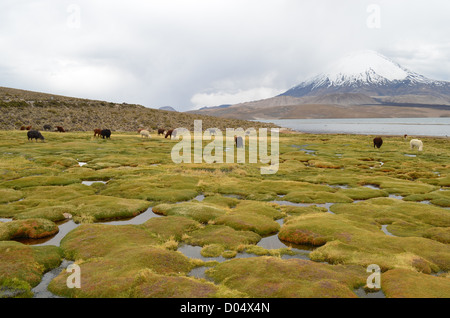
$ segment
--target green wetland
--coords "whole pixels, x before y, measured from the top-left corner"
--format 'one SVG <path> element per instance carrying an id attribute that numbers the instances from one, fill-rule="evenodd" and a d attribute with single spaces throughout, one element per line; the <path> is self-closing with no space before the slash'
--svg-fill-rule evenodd
<path id="1" fill-rule="evenodd" d="M 153 132 L 148 140 L 133 132 L 113 133 L 110 140 L 95 138 L 91 132 L 43 132 L 45 142 L 28 141 L 24 131 L 0 131 L 0 297 L 135 297 L 237 298 L 370 297 L 404 298 L 417 297 L 450 297 L 450 144 L 447 138 L 423 137 L 424 151 L 411 150 L 402 136 L 383 136 L 384 143 L 380 149 L 373 148 L 373 136 L 285 133 L 280 134 L 280 164 L 277 174 L 260 174 L 261 163 L 172 163 L 171 150 L 178 141 L 164 138 Z M 367 266 L 377 264 L 381 271 L 381 288 L 373 290 L 367 286 Z M 80 267 L 81 288 L 69 288 L 67 282 L 71 273 L 65 270 L 70 263 Z"/>

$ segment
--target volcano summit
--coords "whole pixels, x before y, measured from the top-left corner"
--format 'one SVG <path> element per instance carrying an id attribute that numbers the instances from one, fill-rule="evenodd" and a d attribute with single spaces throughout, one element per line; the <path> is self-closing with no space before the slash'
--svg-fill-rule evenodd
<path id="1" fill-rule="evenodd" d="M 442 94 L 450 96 L 450 82 L 440 81 L 433 80 L 414 72 L 410 71 L 384 56 L 374 51 L 361 51 L 351 54 L 343 58 L 330 67 L 330 70 L 326 73 L 321 74 L 290 89 L 281 95 L 298 97 L 309 96 L 316 96 L 334 93 L 354 93 L 365 94 L 369 96 L 392 96 L 414 94 L 429 94 L 435 96 Z"/>

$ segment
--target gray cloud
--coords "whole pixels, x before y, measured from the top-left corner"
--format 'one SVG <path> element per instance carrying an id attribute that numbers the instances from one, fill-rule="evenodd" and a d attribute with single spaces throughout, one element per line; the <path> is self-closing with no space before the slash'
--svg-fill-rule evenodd
<path id="1" fill-rule="evenodd" d="M 437 0 L 423 1 L 405 0 L 339 1 L 329 0 L 309 1 L 287 0 L 176 0 L 127 1 L 105 0 L 87 1 L 2 0 L 0 7 L 0 85 L 73 96 L 120 102 L 137 103 L 150 107 L 170 105 L 179 110 L 271 97 L 324 70 L 328 64 L 350 51 L 364 49 L 376 50 L 415 71 L 432 78 L 450 81 L 450 57 L 448 12 L 450 8 L 450 2 Z M 373 11 L 367 10 L 372 3 L 379 9 L 379 20 L 373 20 Z M 372 21 L 379 22 L 379 27 L 369 28 Z"/>

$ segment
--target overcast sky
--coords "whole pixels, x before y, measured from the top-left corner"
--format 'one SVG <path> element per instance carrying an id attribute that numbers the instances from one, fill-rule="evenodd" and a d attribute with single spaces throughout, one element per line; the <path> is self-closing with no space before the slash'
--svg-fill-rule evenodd
<path id="1" fill-rule="evenodd" d="M 349 52 L 366 49 L 378 51 L 411 70 L 434 79 L 450 81 L 450 1 L 446 0 L 313 0 L 131 0 L 125 1 L 103 0 L 1 0 L 0 5 L 0 86 L 24 89 L 70 96 L 116 102 L 135 103 L 154 108 L 169 105 L 180 111 L 202 107 L 236 103 L 272 97 L 325 70 L 326 66 Z"/>

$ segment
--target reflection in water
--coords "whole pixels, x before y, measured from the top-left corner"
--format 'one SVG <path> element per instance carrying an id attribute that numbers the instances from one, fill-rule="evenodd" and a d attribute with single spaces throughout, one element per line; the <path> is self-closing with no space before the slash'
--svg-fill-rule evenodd
<path id="1" fill-rule="evenodd" d="M 188 276 L 213 281 L 210 277 L 205 274 L 205 271 L 210 267 L 202 266 L 201 267 L 197 267 L 191 270 L 188 274 Z"/>
<path id="2" fill-rule="evenodd" d="M 381 188 L 377 185 L 373 184 L 366 184 L 362 186 L 368 188 L 373 189 L 379 189 Z"/>
<path id="3" fill-rule="evenodd" d="M 130 224 L 137 225 L 145 223 L 148 220 L 152 218 L 158 217 L 162 217 L 162 215 L 155 214 L 152 210 L 152 207 L 149 207 L 146 211 L 134 217 L 133 217 L 126 219 L 117 220 L 111 221 L 98 222 L 99 224 L 118 225 L 125 225 Z"/>
<path id="4" fill-rule="evenodd" d="M 305 148 L 310 145 L 307 144 L 305 145 L 292 145 L 292 147 L 297 148 L 301 151 L 306 152 L 304 153 L 309 154 L 315 156 L 315 152 L 317 151 L 308 149 Z"/>
<path id="5" fill-rule="evenodd" d="M 389 194 L 389 198 L 400 199 L 398 200 L 403 200 L 403 196 L 399 195 L 391 194 Z"/>
<path id="6" fill-rule="evenodd" d="M 185 244 L 181 244 L 183 245 L 179 246 L 178 251 L 190 258 L 199 259 L 200 259 L 204 261 L 212 261 L 223 262 L 228 259 L 222 256 L 214 257 L 204 257 L 201 253 L 202 247 L 200 246 L 196 246 Z"/>
<path id="7" fill-rule="evenodd" d="M 194 199 L 191 200 L 196 200 L 201 202 L 202 201 L 203 201 L 205 197 L 203 194 L 199 194 L 201 195 L 197 195 Z"/>
<path id="8" fill-rule="evenodd" d="M 79 226 L 80 225 L 74 222 L 74 221 L 70 219 L 71 220 L 66 220 L 57 224 L 59 229 L 58 233 L 53 236 L 37 239 L 17 239 L 18 242 L 28 245 L 40 246 L 45 245 L 52 245 L 59 246 L 62 239 L 72 230 Z"/>
<path id="9" fill-rule="evenodd" d="M 59 246 L 62 239 L 71 231 L 79 226 L 81 224 L 75 223 L 72 219 L 68 219 L 62 222 L 57 223 L 59 230 L 57 234 L 53 236 L 40 239 L 17 239 L 17 241 L 27 245 L 33 245 L 37 246 L 44 245 L 52 245 Z M 146 211 L 136 216 L 131 218 L 111 221 L 98 222 L 95 224 L 121 225 L 125 225 L 130 224 L 137 225 L 142 224 L 148 220 L 155 217 L 162 217 L 161 215 L 157 215 L 152 211 L 152 207 L 149 207 Z"/>

